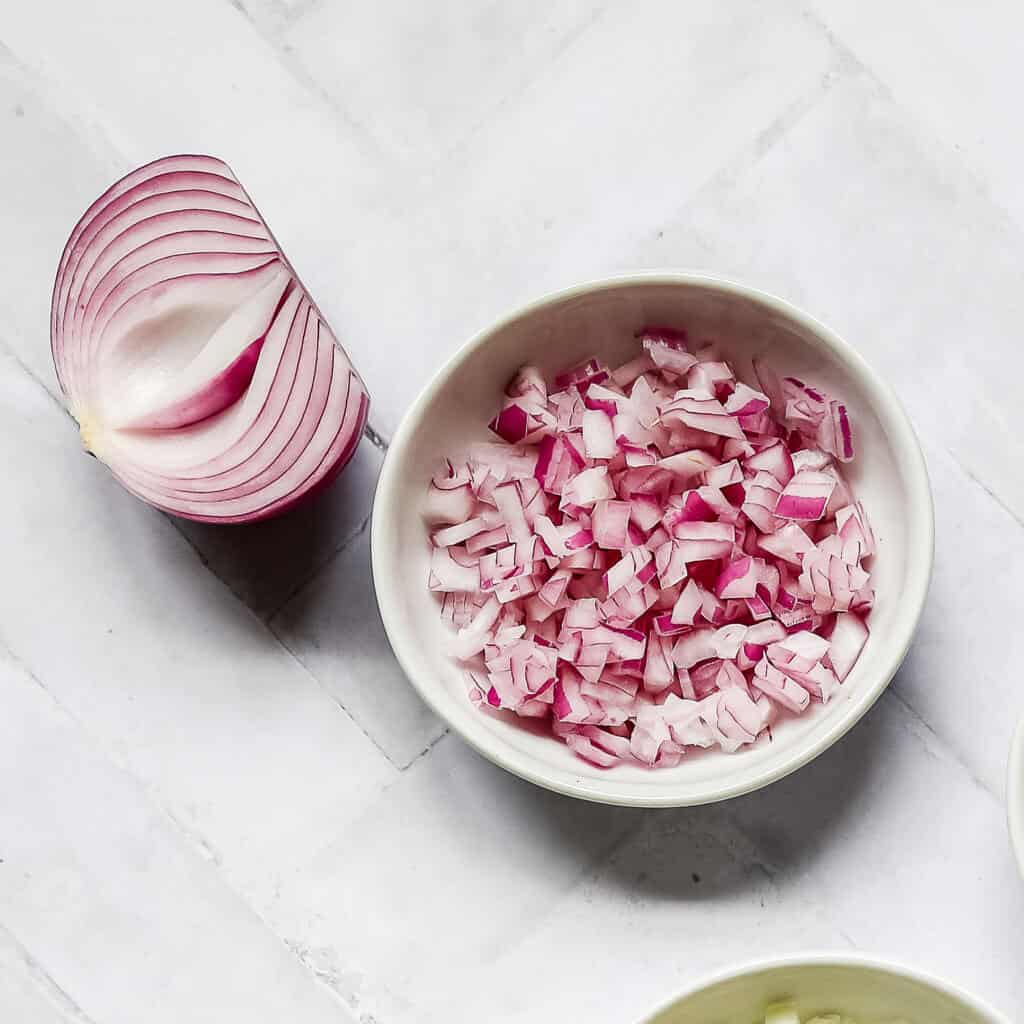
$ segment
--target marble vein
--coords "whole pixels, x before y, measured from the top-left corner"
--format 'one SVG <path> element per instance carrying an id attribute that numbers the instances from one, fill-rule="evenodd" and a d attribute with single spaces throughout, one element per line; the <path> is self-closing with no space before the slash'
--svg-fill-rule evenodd
<path id="1" fill-rule="evenodd" d="M 18 940 L 16 936 L 0 922 L 0 1005 L 9 1013 L 20 1012 L 24 1016 L 16 1018 L 20 1024 L 42 1024 L 43 1020 L 68 1024 L 96 1024 L 74 1000 L 31 955 Z M 15 990 L 15 977 L 18 973 L 26 983 L 20 992 Z"/>

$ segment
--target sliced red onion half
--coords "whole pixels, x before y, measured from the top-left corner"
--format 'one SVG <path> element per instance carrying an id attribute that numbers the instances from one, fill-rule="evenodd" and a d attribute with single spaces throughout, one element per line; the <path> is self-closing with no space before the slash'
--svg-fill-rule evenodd
<path id="1" fill-rule="evenodd" d="M 89 207 L 70 235 L 57 272 L 51 308 L 51 344 L 57 376 L 88 451 L 103 461 L 126 488 L 153 506 L 182 517 L 214 523 L 249 522 L 280 514 L 328 484 L 352 457 L 365 425 L 369 402 L 363 383 L 242 186 L 225 163 L 210 156 L 183 155 L 159 159 L 124 176 Z"/>

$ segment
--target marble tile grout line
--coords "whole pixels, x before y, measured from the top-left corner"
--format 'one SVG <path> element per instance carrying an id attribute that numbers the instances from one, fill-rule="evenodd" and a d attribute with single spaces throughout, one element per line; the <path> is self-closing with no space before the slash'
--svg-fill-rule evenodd
<path id="1" fill-rule="evenodd" d="M 411 769 L 428 755 L 444 740 L 452 734 L 451 728 L 447 726 L 404 766 L 398 766 L 400 772 L 405 772 Z"/>
<path id="2" fill-rule="evenodd" d="M 98 755 L 127 777 L 144 795 L 147 801 L 189 848 L 213 866 L 220 882 L 288 952 L 289 956 L 300 964 L 305 974 L 318 986 L 327 989 L 345 1012 L 350 1015 L 352 1010 L 336 987 L 332 986 L 301 956 L 299 952 L 270 922 L 256 907 L 252 901 L 231 882 L 220 853 L 206 837 L 182 821 L 162 797 L 159 790 L 135 771 L 131 764 L 98 738 L 83 722 L 58 699 L 31 667 L 11 647 L 8 641 L 0 633 L 0 653 L 43 692 L 56 709 L 72 723 Z M 30 966 L 35 965 L 46 986 L 65 1000 L 68 1007 L 79 1015 L 71 1018 L 75 1024 L 97 1024 L 78 1005 L 73 998 L 13 934 L 13 940 Z M 10 934 L 9 930 L 0 920 L 0 928 Z"/>
<path id="3" fill-rule="evenodd" d="M 944 449 L 956 465 L 970 481 L 979 487 L 1006 515 L 1010 517 L 1017 526 L 1024 528 L 1024 520 L 1012 509 L 979 477 L 967 467 L 963 463 L 952 447 L 944 445 Z"/>
<path id="4" fill-rule="evenodd" d="M 367 515 L 357 530 L 346 538 L 309 577 L 298 584 L 280 604 L 265 617 L 259 615 L 225 579 L 212 566 L 207 557 L 182 528 L 177 517 L 161 513 L 194 553 L 201 566 L 213 576 L 261 625 L 273 640 L 329 698 L 351 721 L 393 767 L 402 772 L 432 748 L 433 743 L 407 765 L 396 764 L 344 705 L 332 694 L 272 627 L 269 620 L 275 616 L 296 596 L 309 585 L 358 538 L 363 535 L 370 524 L 372 513 Z M 50 390 L 20 359 L 5 341 L 0 339 L 2 350 L 47 396 L 74 423 L 73 418 L 67 408 Z M 367 436 L 376 447 L 386 452 L 388 441 L 367 424 Z"/>
<path id="5" fill-rule="evenodd" d="M 361 723 L 335 695 L 329 690 L 319 678 L 305 663 L 297 652 L 275 631 L 270 623 L 260 620 L 276 642 L 302 669 L 315 683 L 318 688 L 348 717 L 353 724 L 392 767 L 401 772 L 407 767 L 395 762 L 392 758 L 371 733 L 367 731 Z"/>
<path id="6" fill-rule="evenodd" d="M 780 111 L 746 143 L 725 160 L 685 198 L 676 211 L 686 211 L 700 204 L 707 194 L 732 183 L 738 175 L 765 157 L 805 117 L 817 108 L 835 88 L 857 74 L 862 73 L 862 65 L 854 58 L 848 58 L 845 50 L 833 45 L 835 60 L 821 75 L 814 87 L 799 95 Z"/>
<path id="7" fill-rule="evenodd" d="M 1012 225 L 1015 231 L 1019 229 L 1017 218 L 992 191 L 959 146 L 948 147 L 946 140 L 934 134 L 901 100 L 882 74 L 867 61 L 858 56 L 855 50 L 842 41 L 824 18 L 818 13 L 808 7 L 802 10 L 802 16 L 825 40 L 847 66 L 854 68 L 873 84 L 881 96 L 913 124 L 914 131 L 928 136 L 933 142 L 946 148 L 951 158 L 956 159 L 962 171 L 974 189 Z"/>
<path id="8" fill-rule="evenodd" d="M 531 84 L 532 78 L 527 78 L 501 98 L 493 108 L 488 116 L 480 119 L 469 127 L 465 134 L 448 148 L 437 163 L 439 167 L 459 158 L 472 148 L 474 140 L 486 123 L 502 113 Z M 551 66 L 575 47 L 607 14 L 609 6 L 603 5 L 594 9 L 587 18 L 570 30 L 544 58 L 544 66 Z M 323 0 L 310 0 L 311 3 L 319 3 Z M 539 74 L 545 69 L 541 68 L 535 73 Z"/>
<path id="9" fill-rule="evenodd" d="M 401 771 L 403 767 L 395 762 L 341 701 L 332 693 L 272 626 L 268 618 L 263 618 L 214 570 L 203 553 L 179 526 L 176 517 L 165 515 L 171 525 L 193 551 L 203 568 L 213 576 L 235 600 L 239 602 L 253 618 L 257 620 L 276 645 L 288 655 L 341 712 L 345 714 L 354 725 L 392 766 Z M 275 616 L 323 571 L 355 540 L 364 533 L 370 522 L 369 514 L 359 528 L 326 562 L 312 577 L 296 588 L 286 601 L 273 612 Z"/>
<path id="10" fill-rule="evenodd" d="M 0 353 L 8 358 L 26 374 L 32 382 L 42 390 L 51 401 L 77 427 L 77 423 L 62 399 L 59 390 L 55 390 L 37 375 L 23 360 L 11 344 L 5 339 L 0 336 Z"/>
<path id="11" fill-rule="evenodd" d="M 37 958 L 31 954 L 24 944 L 8 926 L 0 921 L 0 932 L 15 950 L 35 988 L 61 1015 L 70 1024 L 98 1024 L 95 1020 L 81 1008 L 75 1000 L 60 984 Z"/>
<path id="12" fill-rule="evenodd" d="M 936 730 L 899 690 L 894 679 L 886 689 L 882 696 L 897 702 L 926 733 L 929 739 L 941 747 L 946 753 L 950 761 L 963 770 L 972 783 L 994 802 L 1001 810 L 1003 806 L 1003 799 L 985 780 L 978 776 L 964 760 L 953 746 L 944 742 Z M 922 744 L 928 756 L 934 758 L 935 754 L 929 747 L 929 743 L 922 740 Z"/>
<path id="13" fill-rule="evenodd" d="M 803 7 L 800 13 L 805 22 L 811 26 L 814 31 L 818 32 L 843 64 L 864 73 L 875 81 L 891 98 L 891 94 L 888 89 L 856 54 L 853 50 L 842 41 L 822 18 L 809 7 Z"/>
<path id="14" fill-rule="evenodd" d="M 358 529 L 343 542 L 310 577 L 297 586 L 284 602 L 266 619 L 259 615 L 210 564 L 206 556 L 181 527 L 177 517 L 161 513 L 193 552 L 201 565 L 255 618 L 274 641 L 356 726 L 393 767 L 400 771 L 407 767 L 395 763 L 348 710 L 323 684 L 269 624 L 269 618 L 279 613 L 284 606 L 307 586 L 357 539 L 366 531 L 372 518 L 368 514 Z M 49 398 L 74 422 L 73 418 L 67 408 L 10 349 L 6 342 L 0 341 L 3 350 Z M 373 431 L 376 446 L 388 444 L 381 435 Z M 15 652 L 10 651 L 11 655 L 17 659 Z M 47 689 L 38 679 L 40 687 Z"/>
<path id="15" fill-rule="evenodd" d="M 229 6 L 239 14 L 256 34 L 272 51 L 278 62 L 294 82 L 321 102 L 339 122 L 338 128 L 348 128 L 352 130 L 359 145 L 378 160 L 386 161 L 387 157 L 366 125 L 329 93 L 301 63 L 292 53 L 291 47 L 279 37 L 280 32 L 289 28 L 316 6 L 316 0 L 308 0 L 293 11 L 282 10 L 278 4 L 272 4 L 278 12 L 279 25 L 269 26 L 247 6 L 245 0 L 227 0 Z"/>
<path id="16" fill-rule="evenodd" d="M 340 556 L 346 552 L 350 546 L 363 536 L 370 525 L 372 518 L 372 510 L 364 518 L 356 529 L 346 537 L 324 557 L 320 564 L 314 567 L 291 587 L 287 593 L 270 609 L 260 615 L 269 627 L 271 622 L 298 596 L 310 585 Z"/>

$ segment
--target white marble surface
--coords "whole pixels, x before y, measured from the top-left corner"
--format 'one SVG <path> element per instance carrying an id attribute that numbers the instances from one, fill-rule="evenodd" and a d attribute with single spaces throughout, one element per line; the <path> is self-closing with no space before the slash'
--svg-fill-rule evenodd
<path id="1" fill-rule="evenodd" d="M 0 226 L 6 254 L 0 297 L 0 529 L 5 538 L 0 599 L 0 1019 L 5 1024 L 180 1024 L 630 1021 L 704 971 L 754 956 L 812 948 L 858 949 L 907 960 L 972 988 L 1019 1020 L 1024 1014 L 1024 888 L 1013 869 L 1004 822 L 1004 763 L 1014 720 L 1024 709 L 1017 607 L 1024 570 L 1024 444 L 1019 424 L 1024 358 L 1024 191 L 1019 123 L 1021 6 L 1012 2 L 660 0 L 613 4 L 591 0 L 376 0 L 0 1 Z M 937 497 L 937 570 L 919 638 L 889 694 L 837 748 L 771 790 L 717 807 L 664 813 L 580 806 L 512 779 L 472 754 L 417 702 L 391 657 L 370 596 L 366 524 L 381 452 L 366 440 L 345 479 L 319 503 L 275 524 L 225 531 L 173 522 L 128 497 L 80 447 L 56 396 L 47 338 L 49 287 L 62 243 L 78 214 L 108 182 L 142 160 L 183 149 L 222 155 L 246 182 L 364 374 L 375 402 L 370 421 L 385 441 L 428 374 L 473 330 L 538 291 L 609 271 L 656 266 L 693 266 L 736 276 L 789 297 L 840 330 L 893 380 L 921 431 Z"/>

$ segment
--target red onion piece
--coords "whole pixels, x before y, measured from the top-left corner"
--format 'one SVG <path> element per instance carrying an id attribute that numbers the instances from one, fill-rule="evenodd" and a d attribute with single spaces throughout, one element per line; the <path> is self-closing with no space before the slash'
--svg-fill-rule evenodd
<path id="1" fill-rule="evenodd" d="M 208 156 L 174 156 L 152 162 L 122 178 L 89 207 L 71 234 L 58 267 L 51 310 L 52 351 L 58 379 L 88 451 L 104 461 L 122 484 L 145 501 L 175 515 L 215 523 L 251 522 L 282 513 L 328 484 L 352 457 L 365 426 L 369 399 L 359 377 L 241 185 L 224 162 Z M 467 476 L 455 485 L 431 487 L 430 515 L 434 522 L 458 524 L 470 518 L 476 498 Z M 447 562 L 431 570 L 446 590 Z"/>

